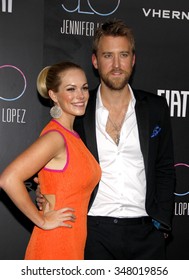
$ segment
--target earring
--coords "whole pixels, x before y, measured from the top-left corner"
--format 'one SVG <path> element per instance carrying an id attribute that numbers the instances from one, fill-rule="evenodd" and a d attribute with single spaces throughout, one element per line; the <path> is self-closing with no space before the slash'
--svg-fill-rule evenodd
<path id="1" fill-rule="evenodd" d="M 51 117 L 56 119 L 60 117 L 62 115 L 62 111 L 60 107 L 58 105 L 54 105 L 50 110 L 50 113 Z"/>

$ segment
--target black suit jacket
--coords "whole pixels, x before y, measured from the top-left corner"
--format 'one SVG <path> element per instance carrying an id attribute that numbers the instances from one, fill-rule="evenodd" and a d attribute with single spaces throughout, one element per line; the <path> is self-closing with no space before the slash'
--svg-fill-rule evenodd
<path id="1" fill-rule="evenodd" d="M 144 161 L 146 177 L 146 210 L 149 216 L 160 222 L 161 226 L 160 229 L 169 231 L 171 228 L 171 220 L 173 212 L 174 198 L 175 174 L 174 165 L 173 148 L 171 127 L 169 109 L 165 98 L 154 94 L 139 90 L 133 90 L 136 101 L 135 109 L 139 133 L 139 138 Z M 97 161 L 99 161 L 98 154 L 96 136 L 95 116 L 96 110 L 96 103 L 97 89 L 90 92 L 90 96 L 85 115 L 76 119 L 75 121 L 74 128 L 79 134 L 82 139 Z M 89 206 L 91 206 L 98 190 L 98 184 L 92 194 Z"/>

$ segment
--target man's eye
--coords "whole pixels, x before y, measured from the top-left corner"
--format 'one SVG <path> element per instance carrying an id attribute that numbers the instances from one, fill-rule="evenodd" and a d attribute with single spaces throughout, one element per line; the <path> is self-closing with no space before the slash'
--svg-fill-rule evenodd
<path id="1" fill-rule="evenodd" d="M 121 56 L 124 57 L 128 57 L 128 53 L 122 53 Z"/>
<path id="2" fill-rule="evenodd" d="M 110 58 L 112 56 L 109 54 L 105 54 L 104 57 L 106 58 Z"/>

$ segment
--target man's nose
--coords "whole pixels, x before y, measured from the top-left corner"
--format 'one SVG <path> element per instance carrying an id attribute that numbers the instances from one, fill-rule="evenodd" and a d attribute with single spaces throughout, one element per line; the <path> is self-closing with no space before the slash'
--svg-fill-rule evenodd
<path id="1" fill-rule="evenodd" d="M 115 55 L 113 59 L 113 65 L 115 68 L 119 68 L 120 66 L 120 59 L 118 55 Z"/>

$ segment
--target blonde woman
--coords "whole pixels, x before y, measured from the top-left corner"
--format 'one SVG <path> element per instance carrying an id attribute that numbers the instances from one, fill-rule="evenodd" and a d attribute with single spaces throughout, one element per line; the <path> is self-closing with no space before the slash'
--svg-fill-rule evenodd
<path id="1" fill-rule="evenodd" d="M 86 76 L 81 67 L 71 62 L 62 62 L 43 69 L 40 73 L 37 80 L 37 87 L 39 92 L 43 97 L 52 99 L 54 105 L 50 110 L 52 118 L 43 130 L 39 138 L 25 151 L 14 160 L 4 171 L 0 177 L 0 185 L 16 205 L 35 225 L 26 252 L 25 259 L 84 259 L 84 248 L 87 234 L 86 223 L 88 204 L 90 196 L 94 188 L 100 179 L 101 173 L 99 165 L 83 143 L 79 136 L 73 129 L 74 117 L 83 115 L 89 98 L 88 87 Z M 41 213 L 35 205 L 30 198 L 23 182 L 38 172 L 41 189 L 46 199 L 46 205 Z"/>

